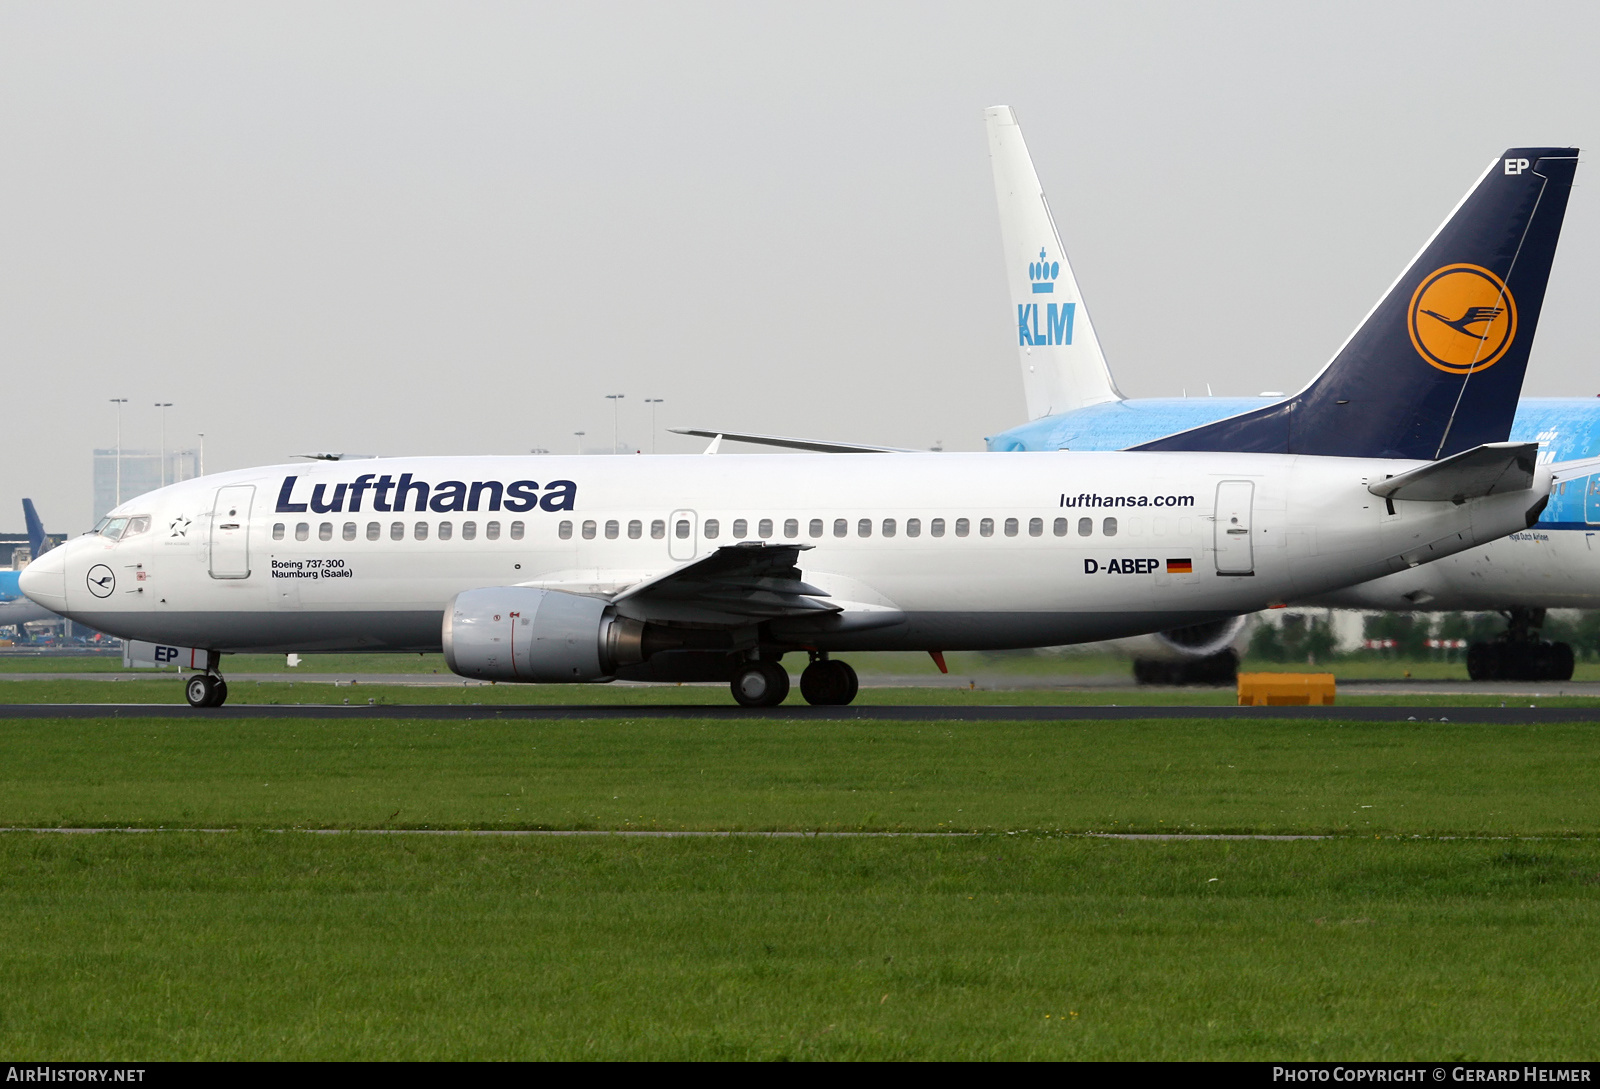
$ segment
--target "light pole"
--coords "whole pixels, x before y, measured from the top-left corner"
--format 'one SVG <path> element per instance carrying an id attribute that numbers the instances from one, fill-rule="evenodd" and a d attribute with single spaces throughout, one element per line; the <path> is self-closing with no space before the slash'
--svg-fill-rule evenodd
<path id="1" fill-rule="evenodd" d="M 582 453 L 583 451 L 581 439 L 586 435 L 586 431 L 579 431 L 575 431 L 574 434 L 578 439 L 578 453 Z"/>
<path id="2" fill-rule="evenodd" d="M 116 481 L 115 492 L 115 506 L 121 506 L 121 452 L 120 429 L 120 414 L 122 405 L 128 403 L 128 398 L 114 398 L 109 401 L 116 405 L 116 434 L 115 477 Z"/>
<path id="3" fill-rule="evenodd" d="M 205 474 L 204 464 L 205 448 L 205 437 L 204 433 L 198 433 L 198 437 L 200 441 L 199 458 L 199 475 L 203 477 Z"/>
<path id="4" fill-rule="evenodd" d="M 620 394 L 605 395 L 606 399 L 612 400 L 614 407 L 614 430 L 613 453 L 617 453 L 620 448 L 620 401 L 626 395 Z"/>
<path id="5" fill-rule="evenodd" d="M 172 403 L 164 403 L 158 402 L 153 406 L 161 409 L 161 452 L 160 475 L 161 486 L 165 486 L 166 482 L 165 478 L 166 460 L 165 433 L 166 409 L 173 407 Z"/>
<path id="6" fill-rule="evenodd" d="M 652 438 L 652 456 L 656 453 L 656 406 L 665 401 L 661 398 L 648 398 L 644 401 L 651 406 Z"/>

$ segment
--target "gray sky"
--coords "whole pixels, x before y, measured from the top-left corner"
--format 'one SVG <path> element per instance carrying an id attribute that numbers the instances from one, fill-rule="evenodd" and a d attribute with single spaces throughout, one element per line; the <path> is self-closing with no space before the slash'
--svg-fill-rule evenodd
<path id="1" fill-rule="evenodd" d="M 156 446 L 159 401 L 172 401 L 169 442 L 204 432 L 212 472 L 324 449 L 394 453 L 513 453 L 610 442 L 612 392 L 623 392 L 622 438 L 650 450 L 646 397 L 664 397 L 660 425 L 714 426 L 920 447 L 980 449 L 982 437 L 1024 418 L 981 112 L 992 103 L 1016 107 L 1113 369 L 1129 396 L 1295 388 L 1318 369 L 1491 158 L 1511 144 L 1595 144 L 1600 134 L 1599 9 L 1573 4 L 822 4 L 72 4 L 0 3 L 0 341 L 9 457 L 0 480 L 0 526 L 21 528 L 20 497 L 31 494 L 51 528 L 81 531 L 90 516 L 90 448 L 113 442 L 112 397 L 125 396 L 124 446 Z M 1600 294 L 1600 203 L 1581 166 L 1525 392 L 1588 397 L 1600 392 L 1589 330 Z M 701 441 L 662 436 L 661 452 L 697 451 Z"/>

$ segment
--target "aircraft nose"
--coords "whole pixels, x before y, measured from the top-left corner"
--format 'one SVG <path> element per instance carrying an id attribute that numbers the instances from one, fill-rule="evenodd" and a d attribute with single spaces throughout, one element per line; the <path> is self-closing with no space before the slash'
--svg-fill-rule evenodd
<path id="1" fill-rule="evenodd" d="M 63 612 L 67 606 L 66 590 L 66 547 L 56 547 L 27 565 L 18 575 L 18 587 L 30 600 L 54 612 Z"/>

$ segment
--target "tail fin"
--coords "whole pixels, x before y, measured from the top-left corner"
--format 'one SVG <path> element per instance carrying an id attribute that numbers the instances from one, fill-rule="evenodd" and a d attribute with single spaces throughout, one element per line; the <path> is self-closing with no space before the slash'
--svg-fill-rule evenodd
<path id="1" fill-rule="evenodd" d="M 1297 395 L 1278 403 L 1135 447 L 1141 450 L 1269 452 L 1432 460 L 1508 439 L 1576 166 L 1577 148 L 1514 148 L 1497 158 L 1322 372 Z"/>
<path id="2" fill-rule="evenodd" d="M 1028 416 L 1030 420 L 1122 398 L 1111 377 L 1012 108 L 998 105 L 985 110 L 1010 292 L 1016 308 L 1017 328 Z"/>
<path id="3" fill-rule="evenodd" d="M 31 557 L 36 559 L 49 549 L 49 542 L 41 521 L 31 499 L 25 498 L 22 501 Z"/>

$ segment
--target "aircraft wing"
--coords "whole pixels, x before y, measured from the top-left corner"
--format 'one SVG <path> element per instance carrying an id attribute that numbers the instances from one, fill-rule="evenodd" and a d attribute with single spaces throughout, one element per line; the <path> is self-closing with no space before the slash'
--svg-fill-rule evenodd
<path id="1" fill-rule="evenodd" d="M 812 545 L 750 542 L 717 548 L 705 557 L 632 586 L 612 599 L 620 614 L 642 620 L 731 625 L 753 624 L 768 620 L 841 612 L 839 605 L 817 599 L 828 596 L 827 592 L 804 582 L 796 565 L 799 553 Z"/>
<path id="2" fill-rule="evenodd" d="M 765 435 L 722 430 L 711 430 L 687 428 L 668 428 L 669 432 L 717 440 L 724 439 L 751 444 L 826 453 L 911 453 L 920 452 L 912 449 Z"/>

